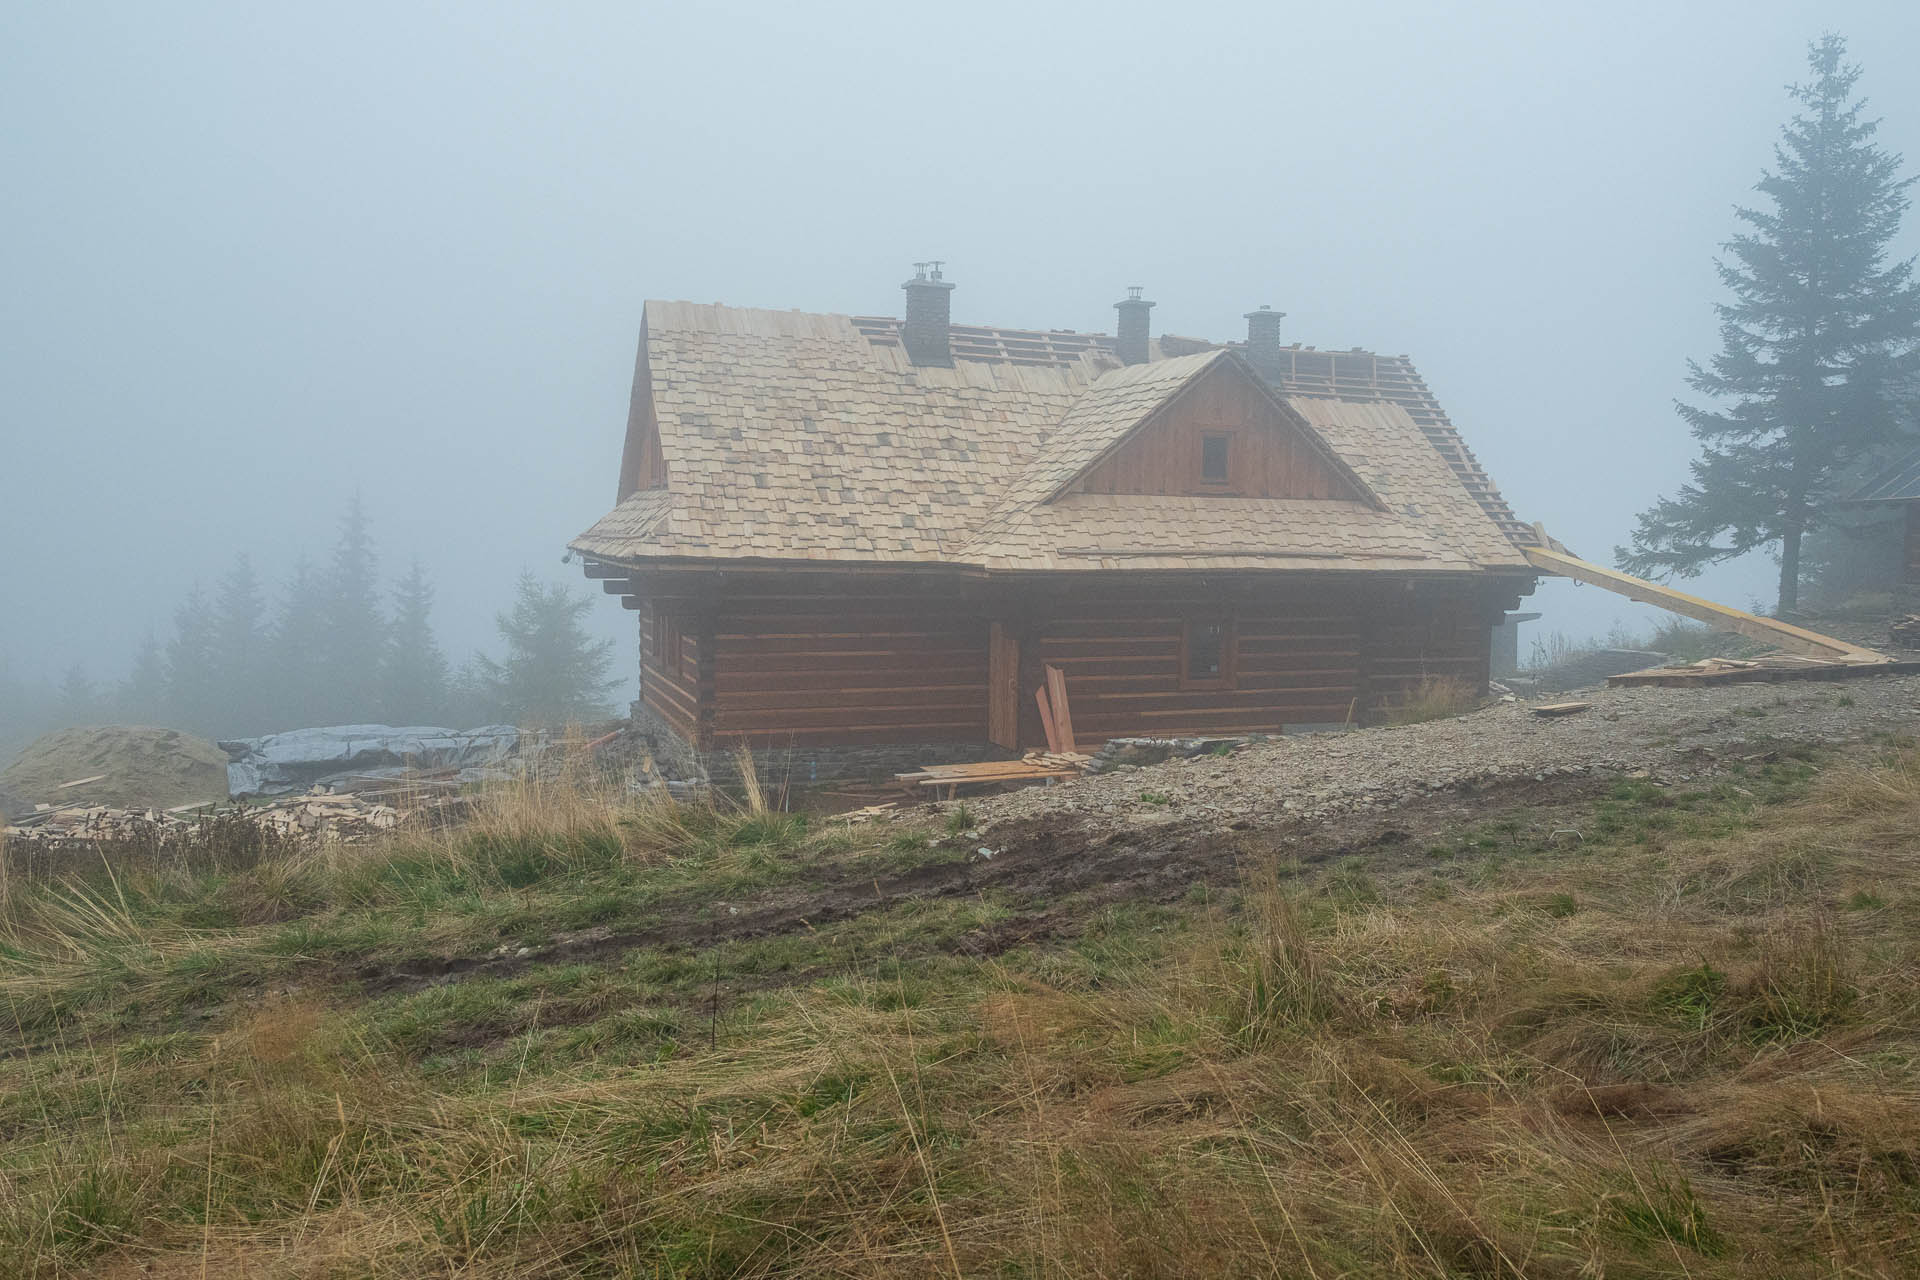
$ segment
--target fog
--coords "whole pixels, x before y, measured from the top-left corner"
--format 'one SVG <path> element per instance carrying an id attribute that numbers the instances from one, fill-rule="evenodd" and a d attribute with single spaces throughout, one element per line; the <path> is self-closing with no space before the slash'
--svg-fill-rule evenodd
<path id="1" fill-rule="evenodd" d="M 1685 393 L 1685 362 L 1716 350 L 1714 255 L 1770 155 L 1810 38 L 1846 34 L 1888 147 L 1920 161 L 1920 5 L 1828 3 L 1352 5 L 526 5 L 7 5 L 0 14 L 0 265 L 6 282 L 0 320 L 0 649 L 20 675 L 54 680 L 75 661 L 110 682 L 196 579 L 211 584 L 242 549 L 276 590 L 299 552 L 324 556 L 353 494 L 363 497 L 389 575 L 417 554 L 437 581 L 439 638 L 455 662 L 491 635 L 521 569 L 585 586 L 560 560 L 566 542 L 611 506 L 643 298 L 895 315 L 911 261 L 944 258 L 957 322 L 1108 330 L 1125 285 L 1145 285 L 1158 331 L 1232 339 L 1260 303 L 1286 311 L 1284 340 L 1410 354 L 1515 509 L 1591 559 L 1609 560 L 1641 507 L 1682 481 L 1691 444 L 1670 405 Z M 1548 583 L 1530 605 L 1576 637 L 1637 620 L 1631 605 L 1591 589 Z M 1775 569 L 1763 560 L 1719 568 L 1693 589 L 1736 603 L 1768 598 Z M 630 616 L 604 598 L 593 619 L 631 673 Z"/>

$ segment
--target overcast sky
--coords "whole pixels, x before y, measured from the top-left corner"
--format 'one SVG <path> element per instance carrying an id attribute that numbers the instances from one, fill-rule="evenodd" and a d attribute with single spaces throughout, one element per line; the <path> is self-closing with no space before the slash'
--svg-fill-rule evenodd
<path id="1" fill-rule="evenodd" d="M 1830 29 L 1848 36 L 1888 146 L 1920 161 L 1920 3 L 1852 3 L 1055 5 L 437 4 L 10 3 L 0 14 L 0 650 L 23 672 L 55 677 L 74 660 L 111 679 L 195 579 L 211 583 L 243 548 L 275 585 L 302 549 L 324 555 L 351 494 L 362 493 L 392 571 L 417 554 L 439 580 L 441 637 L 455 660 L 483 645 L 522 567 L 579 583 L 563 545 L 612 504 L 642 300 L 653 297 L 896 315 L 909 262 L 945 258 L 959 322 L 1107 330 L 1125 285 L 1145 285 L 1159 330 L 1230 339 L 1259 303 L 1287 311 L 1286 340 L 1410 354 L 1518 512 L 1591 558 L 1608 560 L 1641 506 L 1682 480 L 1690 443 L 1673 411 L 1688 359 L 1716 348 L 1714 256 L 1766 164 L 1809 40 Z M 1619 598 L 1560 583 L 1535 595 L 1553 625 L 1584 636 L 1634 614 Z M 1768 595 L 1774 570 L 1764 563 L 1714 573 L 1693 589 L 1741 604 Z M 632 671 L 627 615 L 605 599 L 597 620 Z"/>

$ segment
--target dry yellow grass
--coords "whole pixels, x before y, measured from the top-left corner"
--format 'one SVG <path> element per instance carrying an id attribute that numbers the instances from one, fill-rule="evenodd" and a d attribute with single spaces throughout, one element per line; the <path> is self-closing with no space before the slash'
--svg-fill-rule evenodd
<path id="1" fill-rule="evenodd" d="M 320 975 L 210 979 L 208 1020 L 156 1031 L 115 996 L 87 997 L 80 977 L 150 945 L 156 981 L 177 982 L 181 955 L 270 946 L 272 924 L 129 939 L 160 927 L 110 887 L 15 896 L 4 945 L 73 951 L 58 982 L 11 965 L 0 982 L 12 1002 L 61 994 L 63 1013 L 0 1065 L 9 1142 L 0 1156 L 0 1268 L 18 1275 L 491 1276 L 1593 1276 L 1902 1275 L 1920 1270 L 1920 765 L 1912 750 L 1832 768 L 1803 799 L 1769 805 L 1731 789 L 1691 807 L 1648 788 L 1628 789 L 1545 849 L 1449 847 L 1304 875 L 1279 862 L 1255 868 L 1238 890 L 1179 908 L 1108 907 L 1078 942 L 979 961 L 870 959 L 749 1001 L 709 1038 L 706 1021 L 626 1051 L 600 1032 L 679 999 L 671 979 L 616 960 L 599 1021 L 562 1028 L 554 1009 L 606 975 L 551 974 L 518 991 L 519 1029 L 472 1056 L 420 1054 L 402 1033 L 436 1010 L 455 1026 L 487 1014 L 470 982 L 370 1000 Z M 434 891 L 365 862 L 310 871 L 371 887 L 342 920 L 383 919 L 414 893 L 430 934 L 456 909 L 526 911 L 538 887 L 469 891 L 469 877 L 535 853 L 584 886 L 609 865 L 663 875 L 712 836 L 709 816 L 576 788 L 488 797 L 469 832 L 396 857 L 445 860 Z"/>

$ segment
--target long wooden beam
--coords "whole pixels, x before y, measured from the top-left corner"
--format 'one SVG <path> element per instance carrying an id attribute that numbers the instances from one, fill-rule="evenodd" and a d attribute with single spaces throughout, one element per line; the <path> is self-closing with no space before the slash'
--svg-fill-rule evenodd
<path id="1" fill-rule="evenodd" d="M 1531 564 L 1544 571 L 1594 585 L 1632 599 L 1779 647 L 1800 655 L 1852 664 L 1877 664 L 1892 661 L 1887 655 L 1774 619 L 1739 610 L 1597 565 L 1565 552 L 1542 547 L 1526 546 L 1519 548 Z"/>

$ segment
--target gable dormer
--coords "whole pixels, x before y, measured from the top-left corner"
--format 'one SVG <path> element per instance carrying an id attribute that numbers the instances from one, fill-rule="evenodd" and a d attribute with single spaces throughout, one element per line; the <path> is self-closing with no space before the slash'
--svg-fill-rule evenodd
<path id="1" fill-rule="evenodd" d="M 1373 503 L 1375 499 L 1298 416 L 1285 407 L 1237 358 L 1218 358 L 1092 462 L 1062 493 L 1289 499 L 1337 499 Z"/>

